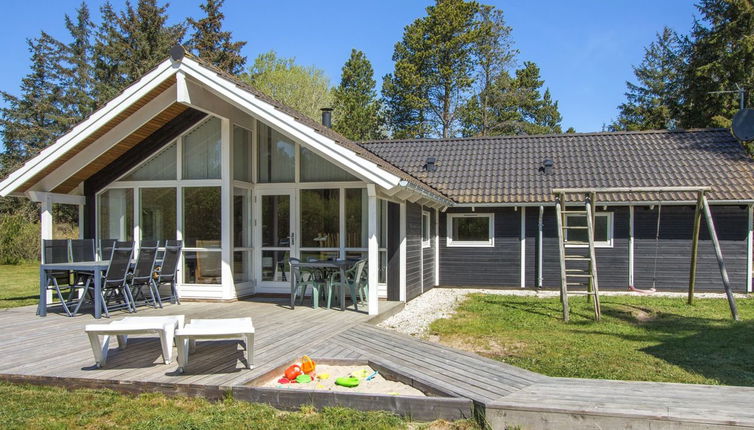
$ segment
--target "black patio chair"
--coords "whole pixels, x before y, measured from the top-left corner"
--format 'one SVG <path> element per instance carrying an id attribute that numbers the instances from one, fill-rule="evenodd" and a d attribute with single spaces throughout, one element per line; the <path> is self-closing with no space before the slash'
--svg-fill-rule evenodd
<path id="1" fill-rule="evenodd" d="M 103 300 L 103 305 L 106 317 L 109 317 L 109 310 L 108 303 L 112 300 L 116 300 L 117 308 L 125 308 L 130 312 L 135 311 L 132 305 L 133 299 L 131 296 L 130 290 L 127 285 L 127 280 L 133 254 L 133 242 L 117 242 L 112 251 L 110 261 L 106 274 L 102 282 Z"/>
<path id="2" fill-rule="evenodd" d="M 71 273 L 67 270 L 49 272 L 47 276 L 47 283 L 46 288 L 49 290 L 54 290 L 58 297 L 65 313 L 69 316 L 73 316 L 68 306 L 72 304 L 73 293 L 76 289 L 71 281 Z M 58 240 L 43 240 L 42 264 L 59 263 L 70 263 L 69 244 L 68 240 L 56 239 Z M 63 295 L 62 290 L 68 290 L 68 298 L 66 299 Z"/>
<path id="3" fill-rule="evenodd" d="M 113 248 L 114 248 L 117 241 L 117 239 L 101 239 L 99 246 L 99 258 L 104 261 L 109 260 L 111 256 Z"/>
<path id="4" fill-rule="evenodd" d="M 157 298 L 159 306 L 162 306 L 162 298 L 159 293 L 159 286 L 166 284 L 170 284 L 170 294 L 169 298 L 170 302 L 180 304 L 180 299 L 176 289 L 178 265 L 182 248 L 182 241 L 178 240 L 166 240 L 165 244 L 165 248 L 162 261 L 160 265 L 154 273 L 154 280 L 155 286 L 158 290 Z"/>
<path id="5" fill-rule="evenodd" d="M 96 260 L 95 242 L 94 239 L 78 239 L 70 241 L 71 259 L 72 262 L 79 262 L 92 261 Z M 73 274 L 74 284 L 80 287 L 86 287 L 87 282 L 91 281 L 91 277 L 93 276 L 93 272 L 89 271 L 74 271 Z"/>
<path id="6" fill-rule="evenodd" d="M 147 298 L 144 292 L 144 287 L 148 288 L 153 308 L 156 308 L 158 304 L 162 307 L 154 277 L 156 259 L 159 247 L 159 241 L 142 241 L 139 250 L 139 254 L 133 272 L 130 274 L 128 283 L 131 294 L 134 300 L 134 308 L 137 300 L 143 299 L 146 304 Z"/>

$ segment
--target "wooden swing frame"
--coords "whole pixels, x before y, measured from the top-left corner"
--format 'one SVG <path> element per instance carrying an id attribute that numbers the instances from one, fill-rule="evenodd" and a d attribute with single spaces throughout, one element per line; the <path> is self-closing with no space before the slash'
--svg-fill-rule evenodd
<path id="1" fill-rule="evenodd" d="M 710 186 L 681 186 L 679 187 L 626 187 L 604 188 L 558 188 L 552 189 L 552 194 L 558 196 L 569 194 L 580 194 L 588 198 L 593 198 L 592 205 L 596 204 L 596 195 L 600 194 L 621 193 L 656 193 L 660 194 L 676 192 L 683 193 L 696 193 L 697 197 L 692 235 L 692 243 L 687 304 L 693 304 L 695 290 L 698 255 L 698 246 L 702 215 L 705 217 L 709 235 L 712 240 L 722 280 L 733 320 L 739 320 L 738 310 L 732 290 L 726 266 L 723 257 L 706 194 L 712 190 Z M 566 206 L 566 202 L 562 201 L 560 205 Z"/>

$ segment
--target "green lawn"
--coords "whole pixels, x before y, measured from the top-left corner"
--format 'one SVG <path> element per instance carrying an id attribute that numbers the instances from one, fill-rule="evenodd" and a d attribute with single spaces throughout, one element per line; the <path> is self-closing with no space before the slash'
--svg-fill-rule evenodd
<path id="1" fill-rule="evenodd" d="M 123 395 L 107 390 L 77 390 L 70 392 L 60 388 L 40 387 L 0 383 L 0 420 L 4 429 L 65 429 L 70 428 L 93 429 L 328 429 L 372 430 L 383 429 L 478 429 L 474 423 L 467 421 L 451 423 L 442 421 L 425 424 L 413 423 L 386 412 L 364 412 L 342 408 L 326 408 L 319 413 L 308 406 L 296 412 L 283 412 L 266 405 L 248 403 L 229 399 L 222 402 L 209 402 L 201 399 L 181 397 L 169 397 L 158 394 L 145 394 L 137 396 Z"/>
<path id="2" fill-rule="evenodd" d="M 39 263 L 26 263 L 18 265 L 0 265 L 0 309 L 37 304 L 39 296 Z"/>
<path id="3" fill-rule="evenodd" d="M 560 299 L 474 294 L 461 304 L 456 315 L 436 321 L 430 327 L 430 335 L 438 336 L 441 342 L 468 350 L 527 369 L 553 376 L 754 386 L 754 298 L 738 299 L 741 321 L 733 322 L 725 299 L 697 299 L 693 306 L 686 305 L 684 298 L 639 297 L 633 296 L 602 297 L 602 322 L 594 322 L 591 308 L 582 297 L 571 298 L 571 323 L 562 322 Z"/>

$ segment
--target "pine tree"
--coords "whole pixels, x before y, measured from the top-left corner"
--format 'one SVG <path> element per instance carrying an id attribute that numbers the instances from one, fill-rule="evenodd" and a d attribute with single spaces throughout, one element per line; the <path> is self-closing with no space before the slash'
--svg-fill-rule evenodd
<path id="1" fill-rule="evenodd" d="M 65 87 L 67 101 L 71 110 L 71 116 L 79 122 L 89 116 L 97 107 L 93 94 L 95 86 L 94 78 L 93 49 L 92 42 L 93 24 L 90 18 L 90 12 L 86 3 L 82 2 L 76 13 L 75 20 L 65 14 L 65 25 L 72 39 L 66 50 L 67 54 L 66 59 L 67 67 Z"/>
<path id="2" fill-rule="evenodd" d="M 396 44 L 394 53 L 395 71 L 384 79 L 383 95 L 386 102 L 394 136 L 421 137 L 431 132 L 447 138 L 454 134 L 458 119 L 458 107 L 464 103 L 466 95 L 472 87 L 474 66 L 473 60 L 475 44 L 480 34 L 478 20 L 479 5 L 475 2 L 467 2 L 463 0 L 437 0 L 435 5 L 427 7 L 427 16 L 416 20 L 405 28 L 402 40 Z"/>
<path id="3" fill-rule="evenodd" d="M 240 55 L 240 51 L 248 42 L 242 41 L 233 42 L 231 32 L 222 30 L 224 15 L 220 10 L 225 0 L 207 0 L 200 7 L 205 13 L 205 17 L 197 20 L 188 17 L 188 23 L 194 31 L 187 44 L 187 48 L 198 56 L 230 74 L 236 75 L 241 73 L 245 67 L 246 57 Z"/>
<path id="4" fill-rule="evenodd" d="M 750 92 L 754 87 L 754 3 L 750 0 L 701 0 L 696 4 L 702 20 L 696 21 L 693 27 L 687 52 L 689 63 L 682 81 L 683 106 L 682 125 L 686 127 L 730 127 L 732 117 L 739 108 L 739 100 L 736 94 L 722 94 L 713 92 L 736 90 L 738 85 Z"/>
<path id="5" fill-rule="evenodd" d="M 167 16 L 167 5 L 159 6 L 156 0 L 138 0 L 136 8 L 127 0 L 125 10 L 119 14 L 115 12 L 110 3 L 106 2 L 101 8 L 102 22 L 97 30 L 94 49 L 96 61 L 95 72 L 97 83 L 95 91 L 99 104 L 108 101 L 133 82 L 141 77 L 158 64 L 166 59 L 170 48 L 181 41 L 185 32 L 185 27 L 181 24 L 166 26 Z"/>
<path id="6" fill-rule="evenodd" d="M 680 89 L 680 81 L 685 65 L 681 38 L 672 30 L 666 27 L 646 49 L 642 63 L 638 66 L 633 68 L 637 83 L 627 82 L 626 101 L 619 106 L 619 115 L 615 122 L 610 126 L 610 130 L 627 130 L 625 131 L 668 128 L 679 115 L 681 98 Z"/>
<path id="7" fill-rule="evenodd" d="M 340 84 L 333 91 L 335 112 L 333 128 L 351 140 L 366 140 L 382 138 L 381 127 L 380 108 L 376 93 L 373 67 L 362 51 L 353 49 L 349 58 L 343 67 Z"/>

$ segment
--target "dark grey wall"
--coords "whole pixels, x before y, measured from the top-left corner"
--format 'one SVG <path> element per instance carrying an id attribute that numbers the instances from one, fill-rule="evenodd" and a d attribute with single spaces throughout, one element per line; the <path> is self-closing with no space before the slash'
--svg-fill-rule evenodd
<path id="1" fill-rule="evenodd" d="M 440 285 L 463 286 L 519 287 L 519 243 L 520 213 L 510 208 L 495 208 L 495 248 L 447 248 L 446 243 L 446 215 L 441 213 L 440 232 Z M 687 290 L 688 283 L 693 207 L 663 206 L 662 211 L 660 242 L 657 265 L 657 285 L 660 290 Z M 746 284 L 746 258 L 747 214 L 745 206 L 712 206 L 712 211 L 730 279 L 736 291 L 744 291 Z M 625 207 L 607 207 L 614 215 L 613 247 L 596 249 L 600 287 L 604 289 L 625 290 L 628 284 L 628 259 L 629 209 Z M 635 286 L 639 288 L 651 288 L 654 263 L 657 208 L 650 210 L 646 207 L 635 207 Z M 560 273 L 558 243 L 554 207 L 545 207 L 543 223 L 543 287 L 548 288 L 560 288 Z M 697 290 L 722 290 L 722 284 L 712 244 L 703 222 L 700 238 L 697 283 Z M 527 287 L 535 287 L 537 272 L 537 239 L 538 207 L 528 207 L 526 211 L 525 278 Z M 572 249 L 568 252 L 579 252 Z"/>
<path id="2" fill-rule="evenodd" d="M 400 212 L 400 207 L 397 203 L 388 202 L 388 236 L 387 253 L 388 257 L 387 288 L 387 299 L 391 301 L 396 301 L 400 300 Z"/>
<path id="3" fill-rule="evenodd" d="M 423 257 L 423 290 L 425 292 L 434 287 L 435 279 L 434 280 L 435 268 L 435 251 L 436 247 L 435 242 L 436 235 L 435 230 L 436 223 L 435 216 L 435 210 L 430 208 L 424 208 L 422 209 L 430 214 L 430 247 L 424 248 L 422 249 Z"/>
<path id="4" fill-rule="evenodd" d="M 422 267 L 421 260 L 422 256 L 421 239 L 421 206 L 416 204 L 406 203 L 406 297 L 407 301 L 412 299 L 420 295 L 422 291 Z"/>
<path id="5" fill-rule="evenodd" d="M 446 286 L 504 286 L 508 287 L 520 285 L 520 213 L 512 208 L 488 208 L 476 210 L 479 213 L 495 212 L 494 224 L 495 242 L 495 247 L 447 247 L 447 217 L 446 213 L 440 213 L 440 275 L 439 284 Z M 448 213 L 460 213 L 466 211 L 462 209 L 448 209 Z"/>

